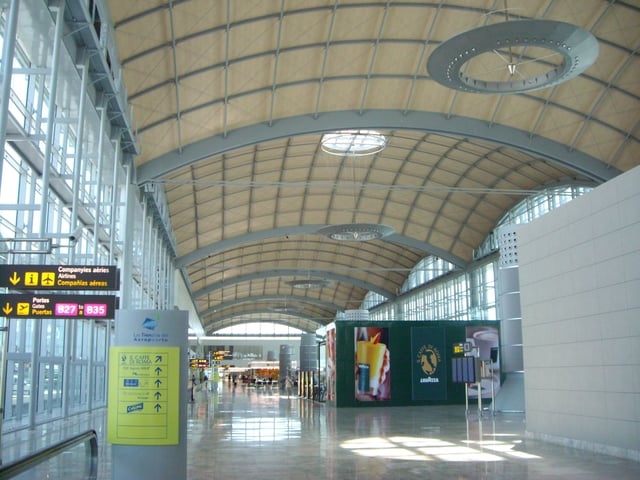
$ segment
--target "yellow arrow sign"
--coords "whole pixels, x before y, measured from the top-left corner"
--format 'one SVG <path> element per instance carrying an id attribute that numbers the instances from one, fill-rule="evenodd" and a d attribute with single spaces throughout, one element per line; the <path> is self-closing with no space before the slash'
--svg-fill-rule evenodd
<path id="1" fill-rule="evenodd" d="M 18 284 L 21 280 L 21 279 L 22 278 L 17 276 L 17 272 L 14 271 L 12 277 L 9 278 L 10 282 L 14 285 Z"/>
<path id="2" fill-rule="evenodd" d="M 6 315 L 10 314 L 13 310 L 13 309 L 10 303 L 8 301 L 3 308 L 3 311 L 5 314 Z"/>

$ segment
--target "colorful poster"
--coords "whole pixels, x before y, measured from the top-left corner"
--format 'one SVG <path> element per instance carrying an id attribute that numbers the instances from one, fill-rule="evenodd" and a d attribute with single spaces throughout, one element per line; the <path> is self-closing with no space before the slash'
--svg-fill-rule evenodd
<path id="1" fill-rule="evenodd" d="M 389 327 L 356 327 L 354 351 L 355 357 L 355 396 L 357 401 L 386 401 L 390 399 L 390 377 L 391 365 L 389 345 Z"/>
<path id="2" fill-rule="evenodd" d="M 438 327 L 413 327 L 411 331 L 412 353 L 412 400 L 435 400 L 439 401 L 447 399 L 447 374 L 445 354 L 446 350 L 444 328 Z"/>
<path id="3" fill-rule="evenodd" d="M 336 381 L 336 371 L 335 367 L 336 363 L 336 354 L 335 350 L 336 334 L 336 330 L 335 325 L 329 327 L 326 333 L 326 371 L 327 393 L 327 401 L 335 401 Z"/>
<path id="4" fill-rule="evenodd" d="M 493 383 L 493 392 L 495 396 L 500 388 L 500 362 L 498 357 L 499 341 L 499 331 L 496 327 L 486 326 L 466 327 L 466 341 L 470 343 L 472 347 L 472 351 L 482 362 L 483 367 L 481 373 L 482 378 L 480 383 L 482 398 L 491 398 L 491 391 Z M 477 398 L 477 385 L 472 385 L 469 390 L 469 398 Z"/>

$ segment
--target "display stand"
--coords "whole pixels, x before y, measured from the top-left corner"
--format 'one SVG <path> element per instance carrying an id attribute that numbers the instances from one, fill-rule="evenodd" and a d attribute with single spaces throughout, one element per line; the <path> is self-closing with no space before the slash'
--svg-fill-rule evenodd
<path id="1" fill-rule="evenodd" d="M 476 380 L 465 384 L 465 400 L 466 414 L 469 415 L 469 387 L 474 384 L 477 392 L 478 414 L 481 417 L 483 413 L 482 400 L 482 380 L 490 380 L 491 406 L 487 409 L 491 414 L 492 416 L 495 415 L 495 401 L 494 378 L 494 374 L 491 361 L 481 360 L 474 356 L 475 372 L 476 372 L 475 379 Z"/>
<path id="2" fill-rule="evenodd" d="M 479 393 L 481 389 L 481 383 L 465 383 L 465 408 L 466 416 L 468 417 L 470 412 L 469 407 L 469 385 L 476 385 Z M 478 395 L 478 416 L 482 416 L 481 395 Z"/>
<path id="3" fill-rule="evenodd" d="M 477 408 L 478 412 L 478 416 L 482 416 L 482 406 L 481 389 L 482 387 L 481 382 L 469 383 L 465 383 L 465 401 L 466 415 L 469 416 L 469 385 L 475 385 L 478 393 L 477 398 L 477 402 L 478 406 Z"/>
<path id="4" fill-rule="evenodd" d="M 465 356 L 468 360 L 473 359 L 473 366 L 471 374 L 469 376 L 470 381 L 465 383 L 465 399 L 466 415 L 469 416 L 469 388 L 472 384 L 476 386 L 478 407 L 478 416 L 482 416 L 482 384 L 481 386 L 482 378 L 482 373 L 479 358 L 479 352 L 478 347 L 474 345 L 470 346 L 468 344 L 465 348 Z"/>
<path id="5" fill-rule="evenodd" d="M 491 360 L 482 360 L 481 369 L 481 380 L 486 379 L 490 380 L 491 390 L 490 388 L 491 398 L 491 404 L 489 409 L 491 415 L 495 415 L 495 398 L 494 379 L 494 375 L 493 364 Z M 479 399 L 481 394 L 479 390 Z"/>

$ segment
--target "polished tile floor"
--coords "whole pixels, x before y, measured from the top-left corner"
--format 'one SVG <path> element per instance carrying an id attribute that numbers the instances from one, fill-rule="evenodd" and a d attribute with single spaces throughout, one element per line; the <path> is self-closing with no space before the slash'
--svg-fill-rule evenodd
<path id="1" fill-rule="evenodd" d="M 479 419 L 474 409 L 467 418 L 463 406 L 429 407 L 376 407 L 335 409 L 310 401 L 279 394 L 276 388 L 231 386 L 221 383 L 219 393 L 203 391 L 197 393 L 195 402 L 188 404 L 188 457 L 187 480 L 237 480 L 394 479 L 560 479 L 567 480 L 640 479 L 640 463 L 565 447 L 526 438 L 524 417 L 519 414 L 484 415 Z M 100 446 L 99 479 L 111 479 L 111 447 L 105 443 L 105 412 L 101 410 L 89 416 L 81 415 L 37 429 L 7 434 L 2 441 L 4 461 L 90 427 L 98 429 Z M 46 476 L 22 476 L 17 478 L 63 478 L 67 480 L 78 478 L 61 473 L 54 464 Z"/>

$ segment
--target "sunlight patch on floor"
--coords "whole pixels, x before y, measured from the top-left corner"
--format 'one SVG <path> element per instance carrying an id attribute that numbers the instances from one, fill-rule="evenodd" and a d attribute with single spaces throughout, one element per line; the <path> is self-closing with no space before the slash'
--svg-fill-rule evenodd
<path id="1" fill-rule="evenodd" d="M 436 438 L 423 438 L 415 437 L 396 436 L 388 438 L 374 437 L 352 439 L 342 443 L 341 447 L 361 456 L 394 459 L 430 461 L 438 460 L 448 462 L 493 462 L 506 461 L 506 457 L 526 459 L 540 459 L 538 456 L 514 450 L 521 441 L 517 440 L 512 442 L 496 440 L 489 440 L 479 441 L 465 440 L 457 444 Z"/>

